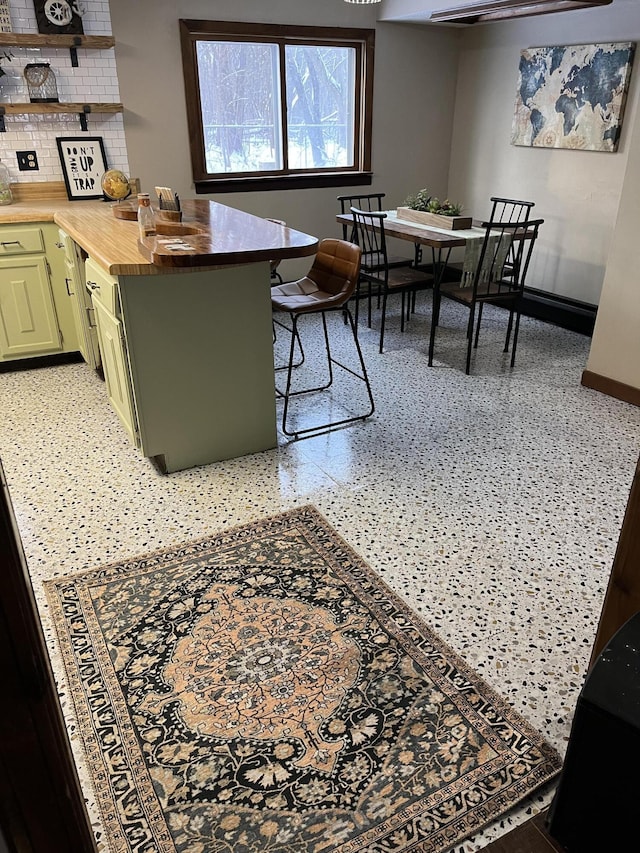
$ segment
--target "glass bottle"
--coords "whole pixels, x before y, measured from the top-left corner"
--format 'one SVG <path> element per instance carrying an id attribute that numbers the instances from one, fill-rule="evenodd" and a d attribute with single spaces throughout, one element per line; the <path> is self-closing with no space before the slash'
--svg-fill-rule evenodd
<path id="1" fill-rule="evenodd" d="M 8 169 L 0 159 L 0 205 L 7 205 L 12 203 L 13 199 L 12 192 L 10 186 L 10 179 Z"/>
<path id="2" fill-rule="evenodd" d="M 138 193 L 138 222 L 140 239 L 142 240 L 156 236 L 156 229 L 155 216 L 151 205 L 149 193 Z"/>

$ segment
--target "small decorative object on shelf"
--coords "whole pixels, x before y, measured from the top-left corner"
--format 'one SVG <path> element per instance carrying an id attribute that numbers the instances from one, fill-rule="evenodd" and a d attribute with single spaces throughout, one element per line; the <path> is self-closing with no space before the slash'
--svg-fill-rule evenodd
<path id="1" fill-rule="evenodd" d="M 39 33 L 50 34 L 54 33 L 61 34 L 83 34 L 82 16 L 84 9 L 74 0 L 69 1 L 65 0 L 34 0 L 34 5 Z"/>
<path id="2" fill-rule="evenodd" d="M 0 0 L 0 32 L 8 33 L 12 32 L 12 28 L 9 7 L 9 0 Z"/>
<path id="3" fill-rule="evenodd" d="M 27 82 L 29 96 L 31 103 L 46 103 L 59 102 L 56 78 L 54 73 L 49 64 L 45 62 L 31 63 L 24 66 L 24 76 Z"/>

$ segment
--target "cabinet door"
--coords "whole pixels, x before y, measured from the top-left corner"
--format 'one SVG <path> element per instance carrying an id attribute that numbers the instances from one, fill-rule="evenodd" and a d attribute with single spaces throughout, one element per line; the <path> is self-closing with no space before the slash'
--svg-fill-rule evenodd
<path id="1" fill-rule="evenodd" d="M 79 248 L 70 237 L 60 230 L 59 234 L 65 248 L 65 266 L 67 290 L 71 297 L 71 301 L 78 340 L 78 347 L 84 359 L 91 367 L 96 368 L 100 363 L 100 358 L 97 334 L 91 301 L 85 285 L 84 272 L 84 263 L 78 256 Z"/>
<path id="2" fill-rule="evenodd" d="M 138 433 L 131 386 L 128 360 L 123 337 L 122 323 L 109 312 L 97 299 L 92 299 L 96 315 L 99 343 L 102 359 L 102 363 L 109 400 L 135 445 L 139 446 Z"/>
<path id="3" fill-rule="evenodd" d="M 61 351 L 62 346 L 46 260 L 44 256 L 27 256 L 23 257 L 0 258 L 0 357 L 9 358 Z"/>

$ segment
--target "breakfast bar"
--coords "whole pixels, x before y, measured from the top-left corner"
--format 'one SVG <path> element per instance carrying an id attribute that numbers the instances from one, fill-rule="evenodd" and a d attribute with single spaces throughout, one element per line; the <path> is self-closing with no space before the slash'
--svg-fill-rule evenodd
<path id="1" fill-rule="evenodd" d="M 212 201 L 184 201 L 182 223 L 158 223 L 158 235 L 139 244 L 137 221 L 115 218 L 112 204 L 100 203 L 61 206 L 52 214 L 63 241 L 71 242 L 85 261 L 82 274 L 92 298 L 108 397 L 136 447 L 166 473 L 265 450 L 276 445 L 276 421 L 270 290 L 270 261 L 314 255 L 317 238 Z M 84 288 L 84 279 L 72 285 Z"/>

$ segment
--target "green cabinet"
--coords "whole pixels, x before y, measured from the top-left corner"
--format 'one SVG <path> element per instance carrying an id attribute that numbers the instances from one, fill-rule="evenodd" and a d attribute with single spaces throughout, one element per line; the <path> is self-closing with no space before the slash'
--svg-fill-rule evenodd
<path id="1" fill-rule="evenodd" d="M 101 361 L 100 357 L 97 328 L 94 309 L 88 292 L 85 285 L 85 275 L 84 264 L 86 256 L 83 251 L 67 233 L 60 229 L 58 247 L 64 251 L 64 260 L 66 289 L 70 296 L 71 305 L 78 339 L 78 348 L 85 361 L 93 368 L 100 366 Z"/>
<path id="2" fill-rule="evenodd" d="M 86 282 L 95 307 L 103 366 L 110 402 L 137 447 L 165 473 L 265 450 L 276 446 L 276 425 L 269 265 L 268 261 L 217 269 L 204 269 L 112 276 L 90 258 L 85 263 Z"/>
<path id="3" fill-rule="evenodd" d="M 78 336 L 65 276 L 64 258 L 57 248 L 58 228 L 52 223 L 0 225 L 0 362 L 52 354 L 78 351 Z"/>
<path id="4" fill-rule="evenodd" d="M 90 291 L 95 315 L 102 366 L 109 399 L 111 404 L 135 446 L 140 446 L 128 355 L 123 325 L 120 316 L 118 286 L 117 279 L 109 275 L 88 258 L 85 265 L 86 287 Z"/>
<path id="5" fill-rule="evenodd" d="M 0 258 L 0 355 L 3 359 L 32 356 L 37 354 L 59 352 L 62 348 L 61 338 L 46 259 L 43 255 Z"/>

